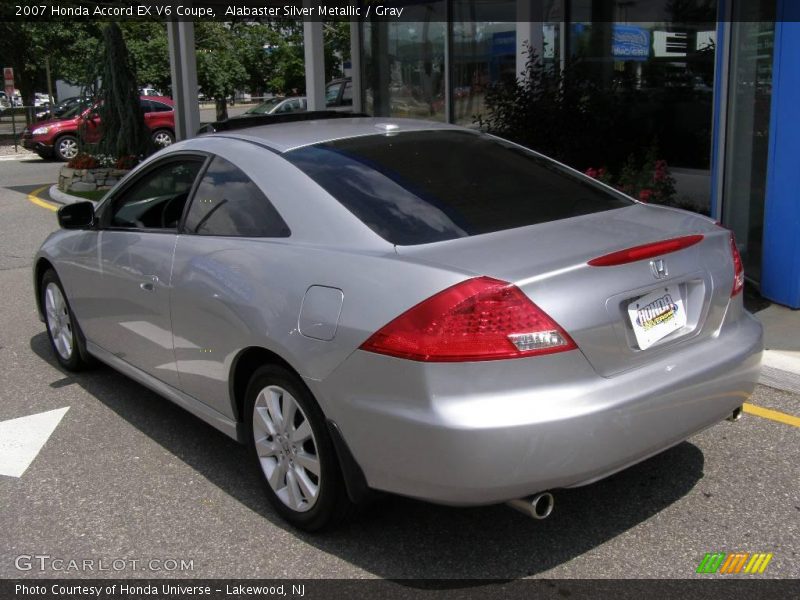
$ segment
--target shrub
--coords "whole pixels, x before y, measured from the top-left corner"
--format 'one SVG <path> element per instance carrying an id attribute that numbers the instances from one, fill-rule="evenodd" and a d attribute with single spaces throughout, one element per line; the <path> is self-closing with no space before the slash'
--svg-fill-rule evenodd
<path id="1" fill-rule="evenodd" d="M 585 174 L 615 187 L 621 191 L 643 202 L 650 202 L 666 205 L 677 206 L 675 180 L 671 175 L 666 161 L 658 158 L 658 149 L 655 142 L 643 158 L 638 157 L 634 154 L 629 155 L 616 180 L 605 167 L 597 168 L 591 167 L 585 171 Z"/>
<path id="2" fill-rule="evenodd" d="M 89 169 L 98 168 L 100 165 L 94 156 L 84 153 L 82 153 L 77 155 L 68 161 L 67 167 L 78 169 Z"/>

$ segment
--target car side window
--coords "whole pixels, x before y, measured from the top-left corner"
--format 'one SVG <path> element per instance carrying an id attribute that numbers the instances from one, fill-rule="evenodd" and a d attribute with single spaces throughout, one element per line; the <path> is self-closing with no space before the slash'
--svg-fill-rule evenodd
<path id="1" fill-rule="evenodd" d="M 171 160 L 141 175 L 137 181 L 123 190 L 121 194 L 112 200 L 111 214 L 108 224 L 113 228 L 157 229 L 176 230 L 193 184 L 203 164 L 203 160 L 198 157 L 188 157 L 175 160 Z"/>
<path id="2" fill-rule="evenodd" d="M 248 237 L 289 237 L 290 230 L 275 208 L 254 182 L 244 173 L 230 162 L 220 157 L 215 157 L 204 174 L 195 194 L 186 218 L 185 229 L 189 234 Z"/>
<path id="3" fill-rule="evenodd" d="M 352 82 L 348 80 L 345 84 L 344 89 L 342 93 L 341 106 L 352 106 L 353 102 L 353 97 Z"/>
<path id="4" fill-rule="evenodd" d="M 146 113 L 153 112 L 152 102 L 148 100 L 142 99 L 140 98 L 139 102 L 143 113 Z"/>
<path id="5" fill-rule="evenodd" d="M 342 83 L 335 83 L 329 85 L 326 90 L 326 106 L 339 106 L 339 94 L 341 89 Z"/>
<path id="6" fill-rule="evenodd" d="M 165 112 L 172 111 L 173 107 L 163 103 L 156 101 L 149 101 L 152 107 L 152 111 L 157 112 Z"/>

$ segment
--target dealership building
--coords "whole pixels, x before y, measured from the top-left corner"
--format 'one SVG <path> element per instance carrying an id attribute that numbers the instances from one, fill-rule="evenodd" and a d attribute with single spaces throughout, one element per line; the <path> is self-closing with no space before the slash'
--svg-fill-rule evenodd
<path id="1" fill-rule="evenodd" d="M 352 100 L 354 110 L 378 116 L 421 118 L 474 126 L 475 115 L 483 112 L 487 88 L 506 77 L 515 77 L 525 70 L 526 49 L 532 46 L 544 69 L 568 70 L 577 62 L 593 83 L 638 99 L 629 124 L 619 124 L 620 141 L 636 139 L 629 151 L 643 153 L 655 144 L 676 178 L 678 201 L 708 214 L 735 232 L 748 277 L 769 300 L 800 309 L 800 109 L 800 1 L 787 0 L 402 0 L 383 3 L 404 7 L 402 19 L 359 18 L 351 22 L 351 78 L 342 96 Z M 178 137 L 196 132 L 198 121 L 192 23 L 168 23 Z M 325 108 L 325 91 L 322 22 L 306 22 L 304 28 L 308 109 Z M 597 139 L 597 166 L 602 166 L 607 139 Z"/>

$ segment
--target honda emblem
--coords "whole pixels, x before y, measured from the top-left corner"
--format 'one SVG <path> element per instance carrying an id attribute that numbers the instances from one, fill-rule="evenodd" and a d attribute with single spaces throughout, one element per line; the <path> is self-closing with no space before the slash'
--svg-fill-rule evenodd
<path id="1" fill-rule="evenodd" d="M 668 273 L 666 264 L 663 259 L 658 259 L 650 261 L 651 270 L 653 274 L 656 279 L 663 279 L 667 277 Z"/>

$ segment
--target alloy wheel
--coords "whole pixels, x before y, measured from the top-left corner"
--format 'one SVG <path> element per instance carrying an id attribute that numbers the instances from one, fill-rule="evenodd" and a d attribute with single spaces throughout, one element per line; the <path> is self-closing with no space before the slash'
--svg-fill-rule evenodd
<path id="1" fill-rule="evenodd" d="M 270 486 L 280 500 L 289 508 L 298 512 L 306 512 L 314 506 L 320 496 L 321 472 L 317 442 L 307 416 L 294 397 L 285 389 L 276 385 L 270 385 L 261 390 L 256 397 L 252 416 L 254 443 L 261 467 Z"/>
<path id="2" fill-rule="evenodd" d="M 159 132 L 153 136 L 153 140 L 156 146 L 161 148 L 166 147 L 172 144 L 172 138 L 170 134 L 166 132 Z"/>
<path id="3" fill-rule="evenodd" d="M 58 153 L 66 159 L 70 159 L 75 157 L 78 153 L 78 144 L 74 139 L 70 138 L 65 138 L 60 140 L 58 146 Z"/>
<path id="4" fill-rule="evenodd" d="M 73 326 L 65 299 L 58 285 L 52 282 L 47 285 L 45 292 L 45 308 L 47 323 L 56 351 L 65 360 L 69 361 L 73 353 Z"/>

